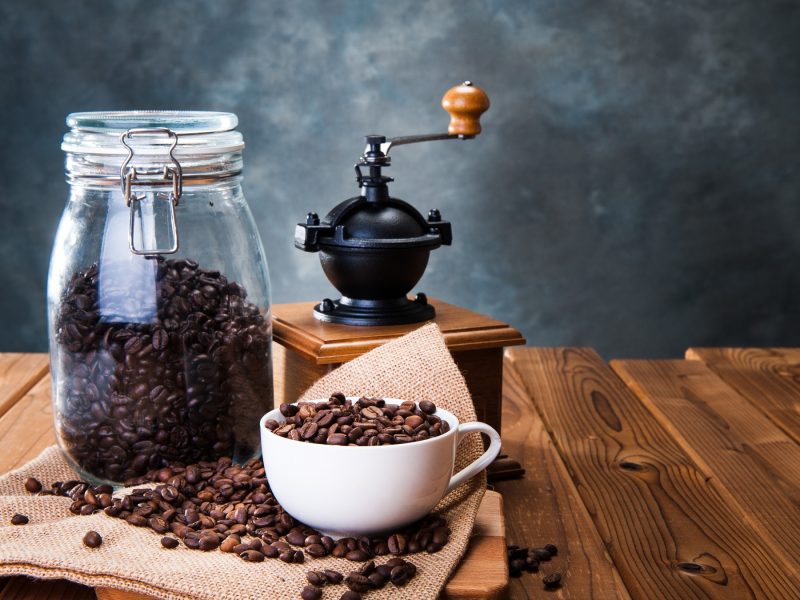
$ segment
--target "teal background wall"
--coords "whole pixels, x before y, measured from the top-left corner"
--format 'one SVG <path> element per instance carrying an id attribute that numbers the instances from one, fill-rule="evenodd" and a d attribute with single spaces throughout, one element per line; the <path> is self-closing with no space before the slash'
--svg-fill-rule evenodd
<path id="1" fill-rule="evenodd" d="M 436 251 L 418 290 L 508 321 L 522 330 L 532 345 L 590 345 L 608 356 L 679 356 L 688 345 L 799 345 L 800 170 L 800 3 L 780 0 L 705 0 L 683 3 L 647 0 L 309 2 L 137 1 L 26 2 L 18 0 L 0 4 L 0 351 L 46 349 L 44 285 L 51 243 L 66 195 L 60 146 L 66 113 L 82 110 L 165 108 L 224 110 L 237 113 L 247 145 L 245 189 L 269 255 L 275 303 L 317 299 L 334 294 L 314 257 L 292 248 L 293 227 L 309 209 L 322 213 L 355 192 L 352 169 L 366 133 L 397 135 L 443 130 L 448 117 L 437 105 L 449 86 L 469 78 L 486 89 L 493 101 L 480 138 L 474 142 L 432 144 L 395 150 L 392 193 L 424 210 L 436 206 L 454 225 L 454 246 Z"/>

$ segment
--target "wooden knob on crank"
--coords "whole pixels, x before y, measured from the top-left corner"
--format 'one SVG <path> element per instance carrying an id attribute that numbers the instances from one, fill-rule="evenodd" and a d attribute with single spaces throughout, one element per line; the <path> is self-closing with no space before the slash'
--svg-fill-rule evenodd
<path id="1" fill-rule="evenodd" d="M 451 88 L 446 92 L 442 100 L 442 107 L 452 116 L 448 129 L 448 134 L 455 135 L 475 136 L 481 132 L 480 117 L 490 106 L 489 98 L 483 90 L 467 81 L 462 84 Z"/>

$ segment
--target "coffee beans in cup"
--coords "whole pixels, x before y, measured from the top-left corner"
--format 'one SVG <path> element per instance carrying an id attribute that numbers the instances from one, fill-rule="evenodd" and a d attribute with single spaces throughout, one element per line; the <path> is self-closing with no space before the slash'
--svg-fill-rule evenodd
<path id="1" fill-rule="evenodd" d="M 270 320 L 255 304 L 248 302 L 245 288 L 216 271 L 204 269 L 190 259 L 165 259 L 160 256 L 145 262 L 145 274 L 129 275 L 130 264 L 97 263 L 74 274 L 66 286 L 57 311 L 55 326 L 58 361 L 54 361 L 58 384 L 56 411 L 57 435 L 70 459 L 94 478 L 120 482 L 178 461 L 185 464 L 230 455 L 246 460 L 256 452 L 260 439 L 250 426 L 268 409 L 273 397 L 270 353 Z"/>
<path id="2" fill-rule="evenodd" d="M 375 446 L 412 443 L 441 435 L 449 430 L 449 424 L 435 415 L 436 407 L 433 402 L 423 401 L 418 404 L 413 401 L 406 401 L 398 405 L 386 403 L 384 399 L 363 397 L 354 402 L 337 391 L 325 402 L 300 402 L 296 404 L 283 403 L 279 409 L 285 421 L 281 422 L 271 418 L 265 422 L 265 427 L 276 435 L 297 441 L 340 446 Z"/>

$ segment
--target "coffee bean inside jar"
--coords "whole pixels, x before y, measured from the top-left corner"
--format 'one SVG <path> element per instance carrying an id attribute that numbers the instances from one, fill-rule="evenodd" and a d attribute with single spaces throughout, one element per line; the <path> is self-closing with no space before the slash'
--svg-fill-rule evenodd
<path id="1" fill-rule="evenodd" d="M 259 446 L 258 431 L 253 425 L 271 406 L 270 320 L 255 304 L 248 302 L 246 289 L 217 271 L 205 269 L 190 259 L 169 259 L 157 255 L 142 263 L 149 274 L 136 274 L 149 285 L 132 286 L 126 271 L 131 263 L 94 265 L 74 274 L 65 286 L 55 321 L 59 357 L 57 426 L 63 449 L 82 471 L 102 480 L 123 481 L 175 462 L 190 463 L 232 455 L 239 461 L 254 456 Z"/>

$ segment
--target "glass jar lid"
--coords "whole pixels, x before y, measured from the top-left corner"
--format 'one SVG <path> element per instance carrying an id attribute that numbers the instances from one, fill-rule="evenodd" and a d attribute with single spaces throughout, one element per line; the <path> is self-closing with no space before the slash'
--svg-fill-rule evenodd
<path id="1" fill-rule="evenodd" d="M 125 132 L 137 129 L 167 129 L 177 135 L 178 141 L 175 151 L 176 156 L 187 155 L 220 154 L 240 151 L 245 147 L 241 133 L 235 130 L 239 120 L 234 113 L 198 111 L 103 111 L 99 112 L 81 112 L 68 115 L 66 122 L 70 129 L 63 138 L 62 150 L 69 153 L 76 153 L 126 156 L 130 150 L 119 140 Z M 136 154 L 162 154 L 165 146 L 170 146 L 173 141 L 170 137 L 155 133 L 137 135 Z"/>

